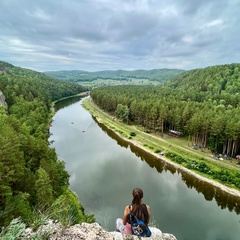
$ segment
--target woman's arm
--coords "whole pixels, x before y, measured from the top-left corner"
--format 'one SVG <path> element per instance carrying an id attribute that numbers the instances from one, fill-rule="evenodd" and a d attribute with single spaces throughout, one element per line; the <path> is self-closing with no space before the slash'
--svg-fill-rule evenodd
<path id="1" fill-rule="evenodd" d="M 127 220 L 127 216 L 131 213 L 130 212 L 129 206 L 126 206 L 124 210 L 123 220 L 123 224 L 126 225 L 128 218 Z"/>
<path id="2" fill-rule="evenodd" d="M 149 214 L 148 223 L 149 223 L 151 211 L 150 210 L 150 206 L 146 205 L 147 206 L 148 216 Z"/>

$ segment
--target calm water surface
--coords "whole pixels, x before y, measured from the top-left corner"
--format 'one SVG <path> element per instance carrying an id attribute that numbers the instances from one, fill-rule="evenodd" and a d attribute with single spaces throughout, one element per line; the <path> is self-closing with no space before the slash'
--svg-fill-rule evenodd
<path id="1" fill-rule="evenodd" d="M 114 133 L 107 131 L 105 127 L 97 124 L 90 114 L 81 105 L 81 101 L 73 99 L 68 107 L 63 107 L 67 102 L 58 104 L 59 109 L 54 116 L 50 140 L 54 141 L 52 145 L 56 150 L 58 157 L 66 162 L 66 168 L 70 175 L 70 188 L 77 194 L 87 213 L 94 213 L 97 220 L 102 226 L 110 231 L 115 230 L 115 218 L 122 217 L 124 207 L 131 202 L 131 193 L 133 188 L 138 187 L 142 188 L 144 192 L 144 202 L 151 206 L 151 222 L 163 231 L 174 234 L 178 240 L 240 240 L 240 216 L 236 213 L 240 212 L 239 199 L 230 196 L 186 174 L 177 171 L 172 167 L 143 152 L 134 146 L 130 146 L 116 137 Z"/>

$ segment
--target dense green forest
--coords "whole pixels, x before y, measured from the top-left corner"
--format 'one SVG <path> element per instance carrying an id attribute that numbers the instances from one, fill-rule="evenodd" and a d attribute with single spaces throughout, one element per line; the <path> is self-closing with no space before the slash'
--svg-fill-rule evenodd
<path id="1" fill-rule="evenodd" d="M 126 71 L 122 70 L 110 71 L 106 71 L 90 72 L 77 70 L 69 71 L 53 71 L 45 72 L 46 75 L 57 78 L 62 79 L 73 82 L 81 82 L 92 81 L 102 79 L 123 80 L 128 81 L 126 80 L 133 79 L 147 79 L 151 81 L 154 81 L 163 82 L 168 80 L 183 72 L 184 72 L 184 70 L 172 69 L 154 69 L 152 70 L 142 70 Z"/>
<path id="2" fill-rule="evenodd" d="M 79 202 L 76 195 L 69 190 L 69 176 L 65 169 L 64 162 L 58 159 L 55 150 L 51 148 L 48 141 L 52 102 L 88 90 L 78 84 L 56 79 L 34 71 L 17 67 L 5 62 L 0 62 L 0 90 L 5 96 L 8 108 L 0 107 L 0 226 L 7 225 L 12 219 L 20 216 L 27 224 L 35 226 L 43 221 L 40 215 L 44 213 L 54 219 L 60 219 L 67 224 L 85 221 L 89 222 L 94 221 L 93 215 L 86 215 L 83 208 Z M 182 72 L 174 75 L 172 79 L 162 78 L 163 82 L 156 86 L 151 85 L 147 86 L 113 86 L 94 88 L 91 93 L 92 98 L 100 107 L 128 124 L 134 124 L 141 125 L 147 131 L 162 135 L 170 132 L 189 139 L 189 144 L 203 148 L 210 148 L 213 152 L 223 154 L 230 158 L 240 154 L 240 64 L 229 64 Z M 230 180 L 229 173 L 216 172 L 216 178 L 232 183 L 240 189 L 240 183 L 238 173 Z M 199 167 L 197 163 L 187 162 L 190 168 L 196 167 L 206 172 L 213 174 L 203 163 Z M 185 162 L 183 158 L 172 152 L 167 153 L 178 162 Z M 136 71 L 132 76 L 146 78 L 147 71 L 141 73 Z M 126 70 L 126 74 L 132 73 Z M 107 78 L 110 73 L 106 73 Z"/>
<path id="3" fill-rule="evenodd" d="M 140 124 L 148 131 L 161 134 L 168 133 L 189 138 L 189 143 L 200 148 L 208 148 L 216 153 L 220 153 L 230 158 L 240 154 L 240 64 L 231 64 L 227 65 L 214 66 L 183 72 L 172 79 L 157 86 L 113 86 L 96 88 L 92 90 L 91 95 L 93 101 L 103 109 L 121 119 L 127 123 Z"/>
<path id="4" fill-rule="evenodd" d="M 70 83 L 51 78 L 42 73 L 14 66 L 5 62 L 0 62 L 0 89 L 5 96 L 8 107 L 0 106 L 0 214 L 0 226 L 6 226 L 11 220 L 20 216 L 24 222 L 32 226 L 41 223 L 41 214 L 46 214 L 54 219 L 62 220 L 65 224 L 76 223 L 83 221 L 93 221 L 93 215 L 84 215 L 84 209 L 81 205 L 76 195 L 69 190 L 69 174 L 66 172 L 64 162 L 58 159 L 55 150 L 51 148 L 48 141 L 49 137 L 49 126 L 51 118 L 51 110 L 53 101 L 85 91 L 87 90 L 78 84 Z"/>

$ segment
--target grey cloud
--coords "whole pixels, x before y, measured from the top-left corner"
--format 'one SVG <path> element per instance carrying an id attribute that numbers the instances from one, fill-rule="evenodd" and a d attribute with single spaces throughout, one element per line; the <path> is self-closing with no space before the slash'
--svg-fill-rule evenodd
<path id="1" fill-rule="evenodd" d="M 222 8 L 223 10 L 226 6 L 227 7 L 229 1 L 227 0 L 210 0 L 212 1 L 206 0 L 200 0 L 196 1 L 188 0 L 181 0 L 177 1 L 173 1 L 181 10 L 184 14 L 195 15 L 197 14 L 202 16 L 203 18 L 205 14 L 211 14 L 214 18 L 215 16 L 216 15 L 221 14 Z"/>
<path id="2" fill-rule="evenodd" d="M 90 70 L 117 69 L 160 68 L 180 66 L 185 69 L 189 69 L 201 66 L 215 65 L 217 63 L 228 63 L 239 60 L 236 52 L 240 47 L 240 40 L 238 34 L 240 27 L 240 17 L 238 13 L 240 8 L 239 0 L 201 0 L 197 1 L 187 0 L 151 0 L 147 1 L 141 0 L 118 0 L 114 1 L 106 0 L 71 0 L 67 1 L 59 0 L 26 0 L 22 1 L 16 0 L 0 0 L 0 53 L 3 60 L 14 64 L 39 70 L 76 69 Z"/>

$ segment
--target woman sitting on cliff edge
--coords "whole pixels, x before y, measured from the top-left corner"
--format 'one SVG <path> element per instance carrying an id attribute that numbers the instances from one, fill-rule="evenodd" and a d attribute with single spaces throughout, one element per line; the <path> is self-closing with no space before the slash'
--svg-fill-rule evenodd
<path id="1" fill-rule="evenodd" d="M 122 233 L 128 234 L 132 234 L 130 219 L 130 213 L 132 212 L 137 218 L 141 220 L 146 224 L 150 223 L 149 222 L 150 216 L 150 206 L 146 205 L 147 204 L 142 203 L 143 193 L 142 189 L 138 188 L 134 188 L 136 189 L 133 189 L 132 194 L 133 197 L 131 205 L 127 205 L 124 210 L 124 212 L 123 219 L 119 218 L 116 221 L 116 229 Z"/>

